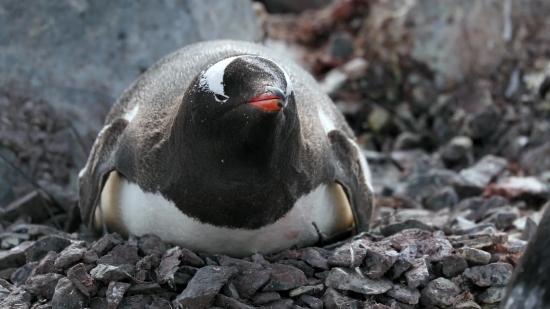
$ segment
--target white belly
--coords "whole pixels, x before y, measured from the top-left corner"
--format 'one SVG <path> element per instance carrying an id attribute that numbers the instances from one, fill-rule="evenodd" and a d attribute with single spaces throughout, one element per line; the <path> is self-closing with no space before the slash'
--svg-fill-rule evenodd
<path id="1" fill-rule="evenodd" d="M 219 227 L 203 223 L 184 214 L 172 203 L 159 194 L 145 193 L 135 184 L 129 182 L 115 171 L 111 173 L 102 193 L 101 204 L 103 215 L 109 231 L 118 232 L 124 235 L 130 233 L 137 235 L 154 234 L 166 241 L 198 252 L 226 254 L 233 256 L 247 256 L 257 252 L 266 254 L 284 250 L 296 245 L 301 246 L 313 245 L 320 238 L 311 222 L 315 222 L 323 234 L 330 236 L 348 229 L 353 226 L 353 217 L 350 206 L 341 186 L 337 184 L 320 186 L 308 194 L 298 199 L 290 212 L 274 223 L 256 230 L 234 229 Z M 95 227 L 101 227 L 101 213 L 96 209 L 95 218 Z"/>

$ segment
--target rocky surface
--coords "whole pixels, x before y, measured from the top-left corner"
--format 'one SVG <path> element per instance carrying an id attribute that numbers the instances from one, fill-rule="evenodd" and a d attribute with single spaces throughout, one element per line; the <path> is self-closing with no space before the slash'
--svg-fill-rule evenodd
<path id="1" fill-rule="evenodd" d="M 344 115 L 357 135 L 372 170 L 377 205 L 370 232 L 327 247 L 300 248 L 269 256 L 258 254 L 242 259 L 200 253 L 169 245 L 153 235 L 132 236 L 126 240 L 113 233 L 96 240 L 80 225 L 70 207 L 75 204 L 75 174 L 84 164 L 88 148 L 109 102 L 143 69 L 187 39 L 199 40 L 220 34 L 207 27 L 200 32 L 170 40 L 178 34 L 165 24 L 188 16 L 204 16 L 204 7 L 191 10 L 171 21 L 159 13 L 164 22 L 137 28 L 122 26 L 146 21 L 128 19 L 107 30 L 86 19 L 103 2 L 72 1 L 58 12 L 75 11 L 65 17 L 99 31 L 91 42 L 103 43 L 101 53 L 114 48 L 117 76 L 92 74 L 89 67 L 101 58 L 78 58 L 78 52 L 62 67 L 43 65 L 11 73 L 26 76 L 43 67 L 27 92 L 17 88 L 0 88 L 0 154 L 16 167 L 0 159 L 0 308 L 164 308 L 171 307 L 218 308 L 497 308 L 520 256 L 538 224 L 550 194 L 550 55 L 549 23 L 545 22 L 550 6 L 541 0 L 522 5 L 506 0 L 492 6 L 463 0 L 438 6 L 431 1 L 381 1 L 342 0 L 323 9 L 306 11 L 298 15 L 268 15 L 257 5 L 258 19 L 268 34 L 264 44 L 290 55 L 313 73 Z M 62 18 L 24 24 L 30 35 L 43 30 L 42 42 L 23 37 L 0 50 L 13 58 L 40 51 L 40 43 L 58 35 L 72 37 L 79 33 L 55 33 L 55 28 Z M 82 136 L 82 127 L 72 128 L 70 120 L 82 113 L 60 108 L 72 100 L 84 105 L 105 101 L 104 111 L 96 110 L 83 125 L 97 128 Z M 65 83 L 44 92 L 44 79 L 60 70 L 77 76 L 69 80 L 93 92 L 69 91 Z M 144 33 L 165 43 L 151 52 L 133 38 Z M 42 50 L 47 57 L 64 56 L 68 45 L 58 50 L 51 46 Z M 244 39 L 256 36 L 245 27 L 240 34 L 229 28 L 224 30 Z M 133 4 L 126 13 L 136 15 L 150 4 Z M 248 24 L 250 7 L 238 6 L 246 18 L 231 19 Z M 65 70 L 81 60 L 87 63 L 83 71 Z M 229 13 L 209 27 L 224 29 Z M 13 51 L 29 44 L 37 47 L 19 55 Z M 0 14 L 6 10 L 19 10 L 16 5 L 0 6 Z M 482 31 L 476 31 L 487 20 L 495 20 Z M 22 21 L 32 19 L 31 12 L 24 12 Z M 210 6 L 211 13 L 226 10 Z M 191 0 L 187 5 L 204 5 Z M 157 35 L 169 32 L 168 39 Z M 171 10 L 167 1 L 163 9 Z"/>

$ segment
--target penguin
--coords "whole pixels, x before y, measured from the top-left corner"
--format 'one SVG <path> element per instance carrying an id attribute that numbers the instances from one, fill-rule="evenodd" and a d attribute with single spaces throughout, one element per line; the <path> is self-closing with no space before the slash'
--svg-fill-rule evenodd
<path id="1" fill-rule="evenodd" d="M 534 309 L 543 309 L 550 308 L 550 264 L 547 259 L 550 255 L 550 202 L 544 206 L 545 210 L 537 228 L 530 240 L 515 269 L 511 280 L 508 285 L 506 294 L 501 303 L 500 309 L 521 309 L 525 308 Z"/>
<path id="2" fill-rule="evenodd" d="M 292 248 L 310 246 L 350 231 L 356 233 L 367 231 L 372 214 L 374 200 L 369 166 L 343 116 L 309 73 L 293 62 L 264 46 L 240 41 L 209 41 L 189 45 L 159 60 L 126 89 L 110 110 L 93 146 L 86 165 L 79 174 L 79 206 L 83 222 L 94 232 L 116 232 L 122 235 L 156 234 L 165 241 L 198 252 L 244 257 L 255 253 L 269 254 Z"/>

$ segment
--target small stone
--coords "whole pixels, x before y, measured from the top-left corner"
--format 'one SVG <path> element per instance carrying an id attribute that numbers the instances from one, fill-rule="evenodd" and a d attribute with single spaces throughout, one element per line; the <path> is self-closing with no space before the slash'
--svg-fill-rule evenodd
<path id="1" fill-rule="evenodd" d="M 181 260 L 183 265 L 187 265 L 195 267 L 201 267 L 205 266 L 205 265 L 204 261 L 195 254 L 189 250 L 184 248 L 180 250 L 182 251 L 182 253 L 180 257 Z"/>
<path id="2" fill-rule="evenodd" d="M 346 244 L 334 250 L 328 258 L 327 261 L 332 266 L 354 268 L 360 266 L 366 256 L 367 250 L 362 240 L 358 240 L 360 241 L 355 241 L 349 244 Z"/>
<path id="3" fill-rule="evenodd" d="M 1 302 L 9 296 L 9 294 L 13 291 L 11 291 L 4 287 L 0 287 L 0 302 Z"/>
<path id="4" fill-rule="evenodd" d="M 468 268 L 468 264 L 465 258 L 456 254 L 452 254 L 443 258 L 441 262 L 442 264 L 442 271 L 443 275 L 447 278 L 452 278 L 459 275 L 467 268 Z"/>
<path id="5" fill-rule="evenodd" d="M 460 289 L 457 285 L 450 281 L 444 278 L 438 278 L 434 280 L 429 282 L 423 290 L 422 288 L 421 294 L 420 301 L 423 306 L 429 306 L 446 307 L 450 306 L 455 302 L 456 296 L 460 294 Z"/>
<path id="6" fill-rule="evenodd" d="M 305 294 L 301 294 L 299 298 L 299 301 L 304 303 L 305 304 L 310 308 L 315 309 L 323 309 L 323 301 L 322 301 L 319 299 L 310 295 Z"/>
<path id="7" fill-rule="evenodd" d="M 328 288 L 322 297 L 322 299 L 325 305 L 325 308 L 344 309 L 358 309 L 362 307 L 360 302 L 358 300 L 352 299 L 348 297 L 343 295 L 332 288 Z"/>
<path id="8" fill-rule="evenodd" d="M 220 266 L 232 266 L 236 267 L 239 271 L 241 273 L 246 270 L 253 268 L 260 268 L 262 267 L 258 264 L 257 264 L 247 261 L 241 259 L 237 259 L 226 256 L 221 256 L 218 260 Z"/>
<path id="9" fill-rule="evenodd" d="M 451 208 L 455 206 L 459 202 L 459 198 L 454 188 L 450 186 L 445 186 L 440 189 L 436 194 L 426 200 L 425 205 L 426 209 L 437 211 L 447 208 Z"/>
<path id="10" fill-rule="evenodd" d="M 54 263 L 54 268 L 57 270 L 64 270 L 82 260 L 83 253 L 86 252 L 86 248 L 80 243 L 73 243 L 61 251 L 57 256 L 57 258 Z"/>
<path id="11" fill-rule="evenodd" d="M 513 270 L 513 266 L 507 263 L 495 263 L 491 264 L 469 268 L 464 271 L 463 276 L 469 279 L 476 285 L 480 287 L 501 286 L 505 286 L 510 281 L 512 274 Z"/>
<path id="12" fill-rule="evenodd" d="M 21 288 L 17 288 L 10 293 L 4 300 L 0 302 L 0 308 L 30 308 L 31 304 L 32 294 L 25 290 Z"/>
<path id="13" fill-rule="evenodd" d="M 39 263 L 36 269 L 35 270 L 34 274 L 42 274 L 51 273 L 55 271 L 55 269 L 54 264 L 57 258 L 57 254 L 55 251 L 51 251 L 46 254 L 46 255 Z"/>
<path id="14" fill-rule="evenodd" d="M 50 273 L 46 274 L 36 275 L 28 278 L 25 283 L 28 291 L 36 295 L 40 295 L 48 299 L 52 299 L 56 287 L 59 280 L 65 276 L 58 274 Z"/>
<path id="15" fill-rule="evenodd" d="M 251 300 L 253 304 L 258 305 L 263 305 L 270 302 L 276 301 L 280 299 L 281 299 L 280 294 L 276 292 L 260 292 L 253 296 L 250 300 Z"/>
<path id="16" fill-rule="evenodd" d="M 377 280 L 372 280 L 359 273 L 357 269 L 353 270 L 349 270 L 341 268 L 333 268 L 326 279 L 325 286 L 339 290 L 352 291 L 368 295 L 373 295 L 385 293 L 393 287 L 391 281 L 385 278 L 381 278 Z"/>
<path id="17" fill-rule="evenodd" d="M 89 264 L 96 264 L 96 263 L 100 258 L 100 257 L 97 251 L 93 250 L 90 250 L 83 253 L 83 259 L 84 263 Z"/>
<path id="18" fill-rule="evenodd" d="M 489 263 L 491 259 L 491 254 L 482 250 L 477 249 L 473 248 L 464 247 L 457 250 L 460 255 L 465 258 L 468 263 L 472 266 L 474 266 L 485 265 Z"/>
<path id="19" fill-rule="evenodd" d="M 156 271 L 157 277 L 157 282 L 161 284 L 167 283 L 172 286 L 174 285 L 174 275 L 178 269 L 180 262 L 180 258 L 182 254 L 182 250 L 177 247 L 175 247 L 165 253 L 160 262 L 159 266 Z"/>
<path id="20" fill-rule="evenodd" d="M 422 140 L 422 136 L 420 134 L 406 131 L 401 133 L 397 136 L 395 140 L 393 149 L 396 150 L 407 150 L 412 149 L 419 148 L 420 144 Z"/>
<path id="21" fill-rule="evenodd" d="M 29 262 L 34 262 L 39 261 L 50 251 L 54 251 L 58 253 L 64 249 L 71 244 L 70 240 L 58 236 L 50 235 L 40 239 L 35 242 L 25 250 L 26 257 Z"/>
<path id="22" fill-rule="evenodd" d="M 132 296 L 128 296 L 123 298 L 119 305 L 115 308 L 120 309 L 146 309 L 147 301 L 144 295 L 134 295 Z"/>
<path id="23" fill-rule="evenodd" d="M 52 308 L 83 308 L 87 307 L 89 300 L 86 296 L 81 293 L 78 288 L 73 285 L 68 278 L 62 278 L 58 281 L 52 300 Z"/>
<path id="24" fill-rule="evenodd" d="M 153 278 L 153 274 L 154 270 L 159 266 L 160 262 L 160 258 L 156 254 L 152 254 L 146 256 L 136 263 L 136 271 L 135 278 L 139 281 L 156 281 L 156 278 Z"/>
<path id="25" fill-rule="evenodd" d="M 93 250 L 99 253 L 100 257 L 101 256 L 105 254 L 117 245 L 123 244 L 124 240 L 120 237 L 120 235 L 116 233 L 111 233 L 113 234 L 109 234 L 105 235 L 101 238 L 92 244 L 92 245 L 89 249 L 89 251 Z"/>
<path id="26" fill-rule="evenodd" d="M 138 255 L 138 247 L 133 245 L 126 244 L 122 244 L 115 247 L 96 262 L 99 264 L 106 264 L 114 266 L 117 266 L 125 264 L 134 265 L 141 259 Z"/>
<path id="27" fill-rule="evenodd" d="M 264 292 L 271 291 L 284 291 L 289 290 L 305 285 L 307 282 L 307 278 L 304 273 L 300 270 L 292 266 L 276 263 L 275 263 L 265 266 L 265 270 L 271 271 L 271 275 L 269 280 L 263 289 Z"/>
<path id="28" fill-rule="evenodd" d="M 7 251 L 0 252 L 0 269 L 2 270 L 10 268 L 17 268 L 22 266 L 26 263 L 25 246 L 29 246 L 33 244 L 33 242 L 26 242 L 21 245 L 13 248 Z"/>
<path id="29" fill-rule="evenodd" d="M 25 241 L 28 241 L 30 238 L 28 234 L 24 233 L 2 233 L 0 236 L 1 242 L 1 246 L 0 248 L 3 250 L 10 249 L 19 245 Z"/>
<path id="30" fill-rule="evenodd" d="M 38 265 L 37 261 L 32 263 L 29 263 L 24 265 L 18 269 L 12 274 L 10 279 L 13 284 L 17 287 L 24 284 L 25 282 L 30 276 Z"/>
<path id="31" fill-rule="evenodd" d="M 222 289 L 222 291 L 225 295 L 234 299 L 240 299 L 238 292 L 235 286 L 231 281 L 230 283 L 226 284 Z"/>
<path id="32" fill-rule="evenodd" d="M 84 264 L 81 263 L 74 266 L 67 271 L 67 278 L 87 297 L 94 296 L 97 292 L 97 288 L 94 284 L 94 280 L 88 273 L 86 268 Z"/>
<path id="33" fill-rule="evenodd" d="M 324 287 L 323 283 L 318 285 L 312 286 L 307 286 L 299 287 L 290 291 L 289 294 L 290 297 L 295 297 L 304 294 L 314 294 L 323 291 Z"/>
<path id="34" fill-rule="evenodd" d="M 302 259 L 310 265 L 316 268 L 323 270 L 329 270 L 329 266 L 326 258 L 322 257 L 320 253 L 316 250 L 312 248 L 308 248 L 305 252 L 302 258 Z"/>
<path id="35" fill-rule="evenodd" d="M 261 268 L 251 268 L 240 273 L 232 280 L 240 296 L 246 299 L 251 297 L 270 280 L 271 276 L 271 271 Z"/>
<path id="36" fill-rule="evenodd" d="M 265 304 L 263 307 L 263 308 L 268 309 L 293 309 L 294 305 L 294 304 L 293 300 L 289 299 L 280 299 L 280 300 Z"/>
<path id="37" fill-rule="evenodd" d="M 221 294 L 217 294 L 219 295 L 215 295 L 215 305 L 220 307 L 221 308 L 242 309 L 252 309 L 254 308 L 250 306 L 242 303 L 235 299 L 226 296 Z M 192 308 L 200 308 L 198 307 L 189 307 Z"/>
<path id="38" fill-rule="evenodd" d="M 463 301 L 456 304 L 454 308 L 459 309 L 481 309 L 481 307 L 473 301 L 469 300 L 467 301 Z"/>
<path id="39" fill-rule="evenodd" d="M 119 304 L 120 303 L 131 284 L 127 283 L 117 282 L 110 282 L 108 286 L 106 294 L 107 304 L 107 308 L 110 309 L 116 309 Z"/>
<path id="40" fill-rule="evenodd" d="M 5 269 L 1 269 L 0 272 L 0 278 L 6 280 L 10 280 L 11 277 L 15 271 L 17 271 L 18 268 L 9 268 Z"/>
<path id="41" fill-rule="evenodd" d="M 506 159 L 492 155 L 486 155 L 475 164 L 467 169 L 463 169 L 459 174 L 454 185 L 455 189 L 460 197 L 465 197 L 480 194 L 491 181 L 493 179 L 502 172 L 508 163 Z"/>
<path id="42" fill-rule="evenodd" d="M 418 229 L 432 232 L 434 231 L 433 227 L 427 225 L 417 220 L 410 219 L 403 222 L 396 223 L 387 225 L 381 228 L 380 231 L 383 236 L 387 237 L 398 233 L 404 230 L 409 229 Z"/>
<path id="43" fill-rule="evenodd" d="M 251 258 L 253 263 L 259 264 L 264 266 L 269 264 L 270 263 L 266 261 L 263 255 L 259 253 L 255 253 Z"/>
<path id="44" fill-rule="evenodd" d="M 169 245 L 163 241 L 160 237 L 155 235 L 147 234 L 141 237 L 138 242 L 138 246 L 145 255 L 155 255 L 160 257 L 169 249 Z"/>
<path id="45" fill-rule="evenodd" d="M 162 287 L 156 282 L 147 282 L 145 283 L 141 283 L 133 284 L 128 288 L 127 292 L 130 294 L 143 294 L 158 293 L 163 291 Z"/>
<path id="46" fill-rule="evenodd" d="M 192 308 L 208 308 L 212 303 L 216 295 L 229 279 L 235 275 L 238 271 L 237 267 L 215 266 L 206 266 L 198 270 L 185 289 L 173 302 L 174 307 L 178 307 L 180 306 Z"/>
<path id="47" fill-rule="evenodd" d="M 107 308 L 107 302 L 105 298 L 99 297 L 95 297 L 90 300 L 89 304 L 88 304 L 90 309 L 102 309 Z"/>
<path id="48" fill-rule="evenodd" d="M 394 285 L 393 285 L 392 289 L 388 290 L 387 295 L 395 299 L 404 303 L 414 305 L 418 303 L 420 296 L 420 292 L 416 289 L 412 289 L 405 285 L 400 284 L 396 284 Z"/>
<path id="49" fill-rule="evenodd" d="M 506 287 L 490 287 L 482 293 L 477 297 L 477 300 L 483 303 L 490 304 L 499 302 L 504 298 L 506 291 Z"/>
<path id="50" fill-rule="evenodd" d="M 409 288 L 414 289 L 423 286 L 428 283 L 429 277 L 429 273 L 425 258 L 418 258 L 420 259 L 415 259 L 412 263 L 411 267 L 405 274 L 406 281 Z"/>
<path id="51" fill-rule="evenodd" d="M 288 265 L 296 268 L 302 271 L 306 276 L 307 277 L 313 277 L 315 273 L 315 272 L 314 268 L 310 266 L 306 263 L 303 261 L 288 259 L 290 260 L 281 260 L 278 262 L 279 264 Z"/>
<path id="52" fill-rule="evenodd" d="M 409 269 L 414 261 L 417 251 L 417 245 L 411 244 L 404 249 L 400 254 L 398 259 L 390 269 L 388 272 L 388 275 L 391 280 L 395 280 L 399 278 L 403 273 Z"/>
<path id="53" fill-rule="evenodd" d="M 454 163 L 458 162 L 462 160 L 468 160 L 468 157 L 472 155 L 471 152 L 473 144 L 472 140 L 466 136 L 456 136 L 449 141 L 446 145 L 442 147 L 441 151 L 441 155 L 442 159 L 448 162 Z"/>
<path id="54" fill-rule="evenodd" d="M 364 263 L 366 267 L 364 269 L 364 274 L 370 278 L 374 280 L 379 278 L 385 274 L 393 265 L 397 261 L 399 254 L 389 246 L 377 245 L 372 244 L 367 247 L 367 251 Z"/>
<path id="55" fill-rule="evenodd" d="M 93 279 L 101 281 L 107 283 L 113 281 L 119 281 L 130 278 L 134 275 L 134 267 L 131 265 L 123 265 L 115 266 L 104 264 L 99 264 L 98 266 L 92 269 L 90 273 Z"/>

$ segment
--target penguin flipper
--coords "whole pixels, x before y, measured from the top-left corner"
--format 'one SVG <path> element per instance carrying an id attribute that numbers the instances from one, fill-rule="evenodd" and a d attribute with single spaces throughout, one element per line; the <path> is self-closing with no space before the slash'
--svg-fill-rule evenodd
<path id="1" fill-rule="evenodd" d="M 92 148 L 87 164 L 81 172 L 79 176 L 79 207 L 83 222 L 89 227 L 91 227 L 94 213 L 100 198 L 102 190 L 107 180 L 109 173 L 115 169 L 115 156 L 119 140 L 128 124 L 128 120 L 121 118 L 117 118 L 101 130 Z"/>
<path id="2" fill-rule="evenodd" d="M 328 133 L 328 137 L 330 142 L 333 155 L 336 162 L 335 167 L 335 181 L 343 187 L 348 198 L 354 218 L 355 226 L 355 232 L 358 233 L 368 231 L 372 216 L 374 205 L 374 197 L 373 192 L 368 182 L 370 182 L 370 173 L 358 146 L 340 130 L 333 130 Z"/>

